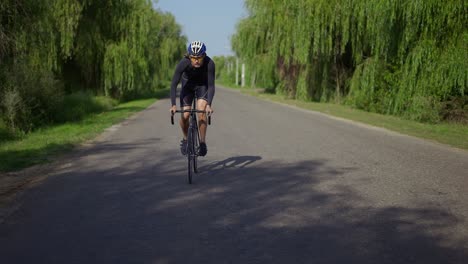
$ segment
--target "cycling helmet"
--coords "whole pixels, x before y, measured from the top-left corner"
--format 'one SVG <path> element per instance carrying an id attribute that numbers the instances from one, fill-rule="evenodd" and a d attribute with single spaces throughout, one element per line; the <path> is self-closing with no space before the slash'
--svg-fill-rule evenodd
<path id="1" fill-rule="evenodd" d="M 200 56 L 205 55 L 206 49 L 206 47 L 204 43 L 200 41 L 194 41 L 190 43 L 187 49 L 189 55 L 192 56 Z"/>

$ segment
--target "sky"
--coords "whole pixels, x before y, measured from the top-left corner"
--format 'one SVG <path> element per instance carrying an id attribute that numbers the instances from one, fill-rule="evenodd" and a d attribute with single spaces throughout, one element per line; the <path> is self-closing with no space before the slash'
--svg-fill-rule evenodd
<path id="1" fill-rule="evenodd" d="M 243 0 L 226 0 L 228 1 L 217 0 L 158 0 L 155 5 L 156 9 L 173 14 L 178 24 L 182 26 L 182 33 L 187 37 L 189 41 L 199 40 L 205 43 L 207 47 L 207 54 L 210 56 L 234 55 L 230 43 L 230 36 L 235 33 L 237 23 L 247 14 L 245 9 Z"/>

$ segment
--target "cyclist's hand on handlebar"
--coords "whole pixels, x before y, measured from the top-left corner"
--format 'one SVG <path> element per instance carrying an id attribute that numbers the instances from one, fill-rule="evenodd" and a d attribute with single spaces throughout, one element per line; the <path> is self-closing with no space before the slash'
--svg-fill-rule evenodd
<path id="1" fill-rule="evenodd" d="M 170 109 L 171 114 L 175 114 L 175 113 L 177 109 L 176 110 L 176 105 L 173 105 Z"/>
<path id="2" fill-rule="evenodd" d="M 210 115 L 214 112 L 210 105 L 207 105 L 205 110 L 208 116 L 209 115 Z"/>

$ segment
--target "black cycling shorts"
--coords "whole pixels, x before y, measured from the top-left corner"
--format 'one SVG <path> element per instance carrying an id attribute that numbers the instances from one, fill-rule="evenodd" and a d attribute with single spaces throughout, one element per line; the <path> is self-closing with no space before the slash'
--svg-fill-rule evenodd
<path id="1" fill-rule="evenodd" d="M 204 85 L 192 85 L 187 83 L 187 84 L 182 87 L 180 94 L 180 106 L 182 107 L 187 106 L 191 106 L 194 98 L 195 96 L 195 91 L 196 91 L 198 99 L 203 99 L 207 101 L 208 101 L 207 96 L 208 98 L 208 87 Z"/>

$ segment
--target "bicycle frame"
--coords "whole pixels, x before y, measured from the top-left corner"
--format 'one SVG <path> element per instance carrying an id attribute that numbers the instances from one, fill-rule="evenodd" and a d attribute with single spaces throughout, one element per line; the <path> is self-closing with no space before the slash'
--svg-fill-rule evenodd
<path id="1" fill-rule="evenodd" d="M 196 105 L 198 99 L 195 95 L 192 105 L 192 109 L 180 110 L 176 110 L 176 113 L 181 113 L 182 115 L 187 112 L 190 113 L 189 120 L 189 126 L 187 136 L 187 149 L 186 149 L 188 165 L 188 180 L 189 184 L 192 184 L 192 175 L 193 177 L 192 168 L 194 173 L 198 173 L 197 161 L 198 155 L 198 151 L 200 139 L 199 126 L 198 127 L 197 113 L 206 113 L 206 111 L 201 110 L 197 110 Z M 174 112 L 171 116 L 171 122 L 174 126 Z M 212 116 L 208 115 L 208 125 L 212 124 L 211 123 L 211 117 Z"/>

